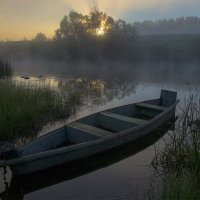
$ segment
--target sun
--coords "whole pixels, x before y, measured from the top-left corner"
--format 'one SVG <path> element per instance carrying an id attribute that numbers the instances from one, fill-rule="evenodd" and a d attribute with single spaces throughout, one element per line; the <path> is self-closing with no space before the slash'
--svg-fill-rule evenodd
<path id="1" fill-rule="evenodd" d="M 106 21 L 105 20 L 101 20 L 101 23 L 99 28 L 97 29 L 96 30 L 96 34 L 97 36 L 101 36 L 105 35 L 106 31 Z"/>
<path id="2" fill-rule="evenodd" d="M 105 33 L 104 29 L 102 28 L 100 28 L 96 30 L 96 34 L 99 36 L 103 36 Z"/>

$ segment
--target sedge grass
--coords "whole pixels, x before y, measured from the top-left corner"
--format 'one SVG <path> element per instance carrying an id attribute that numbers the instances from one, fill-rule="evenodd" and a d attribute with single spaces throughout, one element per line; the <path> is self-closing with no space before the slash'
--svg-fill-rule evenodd
<path id="1" fill-rule="evenodd" d="M 56 90 L 47 85 L 30 86 L 8 80 L 3 80 L 5 81 L 0 81 L 0 141 L 13 141 L 18 139 L 27 138 L 31 138 L 35 137 L 38 131 L 45 125 L 50 122 L 57 120 L 66 118 L 76 111 L 81 104 L 82 100 L 80 93 L 76 92 L 70 91 L 64 93 Z"/>
<path id="2" fill-rule="evenodd" d="M 11 64 L 9 60 L 4 60 L 0 58 L 0 79 L 7 79 L 13 76 L 13 69 Z"/>
<path id="3" fill-rule="evenodd" d="M 153 162 L 153 165 L 162 177 L 163 181 L 163 187 L 161 197 L 161 199 L 171 200 L 186 199 L 188 200 L 199 199 L 200 195 L 200 156 L 200 102 L 199 93 L 197 92 L 189 97 L 185 106 L 182 110 L 176 125 L 175 131 L 169 134 L 170 138 L 166 143 L 165 148 L 161 152 L 157 153 Z"/>

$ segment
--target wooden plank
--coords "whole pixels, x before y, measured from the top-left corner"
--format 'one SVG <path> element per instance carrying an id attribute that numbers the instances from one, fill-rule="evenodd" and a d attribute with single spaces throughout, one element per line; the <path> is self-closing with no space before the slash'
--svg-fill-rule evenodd
<path id="1" fill-rule="evenodd" d="M 160 111 L 164 111 L 166 108 L 167 107 L 155 105 L 144 103 L 137 103 L 136 106 L 149 109 Z"/>
<path id="2" fill-rule="evenodd" d="M 46 151 L 57 148 L 59 146 L 66 141 L 66 131 L 65 127 L 62 127 L 49 133 L 39 137 L 33 141 L 19 148 L 19 151 L 22 157 L 23 156 L 38 153 Z"/>
<path id="3" fill-rule="evenodd" d="M 117 114 L 116 113 L 106 112 L 101 112 L 100 114 L 104 115 L 105 116 L 111 117 L 122 121 L 131 123 L 139 125 L 144 123 L 148 121 L 146 120 L 140 119 L 126 116 Z"/>
<path id="4" fill-rule="evenodd" d="M 67 125 L 70 127 L 74 127 L 72 128 L 83 131 L 89 133 L 102 137 L 103 137 L 113 134 L 112 132 L 99 128 L 90 125 L 77 122 L 74 122 Z"/>

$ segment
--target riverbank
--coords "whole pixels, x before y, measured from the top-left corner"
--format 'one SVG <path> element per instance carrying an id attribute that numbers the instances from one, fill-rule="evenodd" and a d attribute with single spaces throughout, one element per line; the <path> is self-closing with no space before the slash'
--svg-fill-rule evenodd
<path id="1" fill-rule="evenodd" d="M 0 80 L 0 117 L 0 141 L 13 141 L 17 139 L 25 140 L 30 139 L 36 137 L 38 131 L 42 129 L 43 126 L 50 122 L 66 118 L 77 111 L 77 110 L 82 103 L 82 98 L 79 92 L 75 91 L 64 91 L 56 90 L 47 84 L 43 84 L 34 86 L 28 84 L 26 85 L 22 83 L 16 81 L 10 80 Z"/>
<path id="2" fill-rule="evenodd" d="M 200 125 L 200 114 L 199 110 L 200 106 L 199 97 L 199 92 L 194 93 L 196 94 L 191 94 L 183 110 L 181 110 L 181 114 L 176 124 L 176 128 L 173 132 L 169 134 L 169 140 L 165 141 L 166 143 L 165 148 L 161 152 L 157 153 L 154 159 L 153 164 L 156 170 L 163 179 L 163 184 L 161 196 L 161 199 L 169 200 L 178 199 L 198 199 L 200 195 L 200 172 Z"/>

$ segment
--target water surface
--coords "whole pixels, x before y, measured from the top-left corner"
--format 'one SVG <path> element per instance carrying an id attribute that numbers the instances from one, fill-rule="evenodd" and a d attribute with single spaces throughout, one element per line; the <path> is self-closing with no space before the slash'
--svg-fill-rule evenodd
<path id="1" fill-rule="evenodd" d="M 75 173 L 73 170 L 74 166 L 66 166 L 54 170 L 40 177 L 45 180 L 39 184 L 40 180 L 33 180 L 33 177 L 29 177 L 25 179 L 15 179 L 13 184 L 11 193 L 16 193 L 18 199 L 35 200 L 53 199 L 88 200 L 86 199 L 97 200 L 138 199 L 146 199 L 151 191 L 150 184 L 152 179 L 152 175 L 154 171 L 151 163 L 154 157 L 155 149 L 160 149 L 165 145 L 162 137 L 157 142 L 151 142 L 140 147 L 137 147 L 138 144 L 134 143 L 129 148 L 130 152 L 127 156 L 122 156 L 124 150 L 112 151 L 108 157 L 104 155 L 94 161 L 91 160 L 92 166 L 88 165 L 91 162 L 83 161 L 85 163 L 76 163 L 76 165 L 80 165 L 80 169 L 76 167 Z M 100 87 L 100 92 L 96 94 L 90 95 L 86 98 L 84 106 L 76 115 L 65 121 L 61 122 L 53 127 L 60 126 L 67 121 L 71 121 L 89 114 L 109 108 L 122 105 L 159 97 L 161 89 L 166 89 L 176 91 L 178 92 L 178 97 L 181 101 L 180 105 L 177 108 L 177 113 L 181 111 L 180 106 L 184 104 L 185 98 L 189 96 L 196 87 L 189 84 L 181 83 L 176 84 L 139 82 L 113 83 L 109 87 L 107 83 L 102 82 L 104 86 Z M 62 86 L 66 86 L 66 83 L 63 78 L 54 78 L 41 78 L 46 82 L 50 81 L 51 84 L 56 87 Z M 35 188 L 30 190 L 31 186 L 25 187 L 26 183 L 33 181 L 32 187 Z M 48 132 L 53 126 L 47 126 L 42 132 Z M 1 191 L 3 191 L 5 186 L 1 182 Z M 68 81 L 67 86 L 73 87 Z M 109 161 L 105 162 L 104 156 Z M 31 80 L 37 82 L 37 78 Z M 48 181 L 46 180 L 50 177 Z"/>

